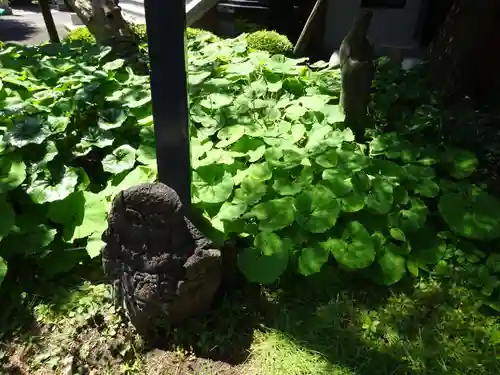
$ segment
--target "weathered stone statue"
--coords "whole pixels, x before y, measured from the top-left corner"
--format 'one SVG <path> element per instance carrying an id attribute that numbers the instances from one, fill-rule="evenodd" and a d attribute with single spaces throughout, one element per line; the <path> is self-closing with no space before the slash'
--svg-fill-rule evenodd
<path id="1" fill-rule="evenodd" d="M 111 279 L 117 304 L 121 305 L 127 316 L 140 334 L 148 340 L 155 342 L 159 339 L 158 335 L 166 332 L 170 326 L 180 323 L 187 318 L 205 312 L 208 308 L 221 282 L 222 268 L 221 252 L 211 248 L 212 244 L 189 220 L 177 194 L 174 190 L 161 183 L 147 183 L 127 189 L 118 194 L 114 200 L 108 219 L 108 228 L 102 238 L 107 243 L 102 253 L 103 267 L 106 275 Z"/>
<path id="2" fill-rule="evenodd" d="M 371 87 L 375 71 L 374 62 L 375 57 L 373 47 L 367 38 L 367 33 L 371 23 L 373 12 L 368 10 L 361 10 L 357 15 L 348 33 L 341 44 L 339 52 L 341 75 L 341 89 L 340 104 L 345 114 L 347 126 L 351 128 L 355 135 L 357 142 L 361 142 L 364 138 L 367 120 L 367 106 L 369 102 Z"/>

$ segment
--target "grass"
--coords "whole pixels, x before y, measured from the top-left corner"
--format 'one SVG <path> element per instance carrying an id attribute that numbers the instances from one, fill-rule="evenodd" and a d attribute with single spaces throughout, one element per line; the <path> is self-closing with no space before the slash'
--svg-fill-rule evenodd
<path id="1" fill-rule="evenodd" d="M 259 291 L 251 286 L 219 297 L 213 309 L 204 319 L 193 319 L 174 332 L 167 347 L 150 350 L 115 310 L 108 286 L 101 283 L 84 282 L 70 292 L 61 288 L 48 299 L 33 304 L 33 323 L 0 346 L 0 356 L 4 372 L 9 373 L 42 374 L 61 373 L 70 366 L 79 374 L 93 369 L 95 374 L 195 374 L 288 375 L 329 374 L 337 375 L 442 374 L 500 374 L 500 318 L 480 311 L 474 306 L 469 291 L 428 279 L 404 283 L 390 290 L 371 285 L 345 272 L 330 268 L 317 275 L 304 280 L 285 279 L 280 286 Z"/>

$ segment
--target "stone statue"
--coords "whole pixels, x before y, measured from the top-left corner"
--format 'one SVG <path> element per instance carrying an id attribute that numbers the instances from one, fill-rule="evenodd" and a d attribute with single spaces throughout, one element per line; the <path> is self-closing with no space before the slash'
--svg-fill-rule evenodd
<path id="1" fill-rule="evenodd" d="M 123 191 L 115 197 L 108 218 L 108 228 L 102 237 L 106 244 L 102 253 L 103 267 L 106 275 L 111 279 L 116 303 L 121 305 L 127 317 L 145 339 L 153 341 L 158 340 L 160 334 L 168 333 L 168 328 L 181 322 L 187 318 L 205 312 L 210 306 L 212 300 L 221 283 L 222 271 L 221 251 L 212 248 L 212 244 L 189 220 L 176 191 L 161 183 L 145 183 Z"/>
<path id="2" fill-rule="evenodd" d="M 374 60 L 375 57 L 373 47 L 367 38 L 367 33 L 371 23 L 373 13 L 369 10 L 361 10 L 357 15 L 348 33 L 342 42 L 339 50 L 339 54 L 341 74 L 341 89 L 340 104 L 345 114 L 345 120 L 346 124 L 354 132 L 357 142 L 363 141 L 367 120 L 367 108 L 370 98 L 371 87 L 375 71 Z"/>

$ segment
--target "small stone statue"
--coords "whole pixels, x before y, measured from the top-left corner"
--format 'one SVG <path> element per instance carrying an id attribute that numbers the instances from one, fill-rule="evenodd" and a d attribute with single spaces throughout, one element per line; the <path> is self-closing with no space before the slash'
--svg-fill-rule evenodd
<path id="1" fill-rule="evenodd" d="M 127 316 L 140 334 L 148 340 L 157 341 L 159 334 L 167 333 L 170 326 L 180 323 L 187 318 L 205 312 L 208 308 L 221 282 L 222 268 L 221 252 L 211 248 L 212 244 L 189 220 L 176 191 L 161 183 L 145 183 L 123 191 L 115 197 L 108 219 L 108 228 L 102 237 L 106 244 L 102 253 L 103 267 L 106 274 L 112 281 L 116 303 L 123 307 Z"/>
<path id="2" fill-rule="evenodd" d="M 371 87 L 375 71 L 374 62 L 375 57 L 373 47 L 367 38 L 368 30 L 370 26 L 373 14 L 371 10 L 361 10 L 356 17 L 350 30 L 342 42 L 339 50 L 339 54 L 341 74 L 341 89 L 340 104 L 345 114 L 345 120 L 346 124 L 354 132 L 357 142 L 363 142 L 368 118 L 367 113 L 367 108 L 370 98 Z"/>

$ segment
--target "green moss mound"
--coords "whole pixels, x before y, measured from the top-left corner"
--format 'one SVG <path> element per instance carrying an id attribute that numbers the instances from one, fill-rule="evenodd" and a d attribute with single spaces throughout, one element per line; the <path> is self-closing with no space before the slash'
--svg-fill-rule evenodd
<path id="1" fill-rule="evenodd" d="M 293 48 L 292 44 L 286 36 L 280 34 L 275 31 L 261 30 L 247 35 L 246 39 L 249 47 L 252 49 L 266 51 L 273 54 L 289 54 Z"/>

